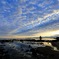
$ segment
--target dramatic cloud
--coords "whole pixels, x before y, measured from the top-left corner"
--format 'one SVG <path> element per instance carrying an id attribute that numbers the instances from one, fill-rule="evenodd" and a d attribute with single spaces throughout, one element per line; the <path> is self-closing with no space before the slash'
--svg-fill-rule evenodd
<path id="1" fill-rule="evenodd" d="M 23 35 L 21 36 L 28 35 L 33 35 L 39 32 L 40 33 L 45 32 L 43 31 L 48 31 L 55 30 L 55 31 L 59 29 L 59 0 L 1 0 L 0 3 L 0 35 Z"/>

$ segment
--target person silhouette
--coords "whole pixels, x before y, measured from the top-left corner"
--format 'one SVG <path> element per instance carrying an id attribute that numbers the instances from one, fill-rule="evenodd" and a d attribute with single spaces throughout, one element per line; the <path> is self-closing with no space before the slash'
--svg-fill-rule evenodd
<path id="1" fill-rule="evenodd" d="M 40 40 L 42 40 L 42 37 L 40 35 Z"/>

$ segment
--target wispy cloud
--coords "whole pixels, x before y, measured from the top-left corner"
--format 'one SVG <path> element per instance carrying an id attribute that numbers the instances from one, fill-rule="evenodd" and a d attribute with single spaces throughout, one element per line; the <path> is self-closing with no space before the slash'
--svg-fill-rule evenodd
<path id="1" fill-rule="evenodd" d="M 53 13 L 48 14 L 46 15 L 42 18 L 41 18 L 36 19 L 38 20 L 32 21 L 29 23 L 25 24 L 20 27 L 20 26 L 14 30 L 9 33 L 10 34 L 16 33 L 22 28 L 26 29 L 23 27 L 27 27 L 31 25 L 33 27 L 31 27 L 27 29 L 31 29 L 37 26 L 42 24 L 43 22 L 43 24 L 48 22 L 49 24 L 52 20 L 54 23 L 54 20 L 57 21 L 59 17 L 58 18 L 59 12 L 59 10 L 54 10 Z M 48 25 L 49 26 L 48 31 L 49 29 L 50 28 L 54 28 Z M 45 26 L 47 26 L 47 24 L 43 27 L 46 28 Z M 50 22 L 49 23 L 49 21 L 50 21 Z M 58 25 L 57 24 L 57 26 L 58 26 Z M 54 25 L 54 27 L 55 27 L 55 26 Z M 39 26 L 39 28 L 40 28 L 40 27 Z M 38 28 L 38 30 L 39 30 L 39 29 Z"/>
<path id="2" fill-rule="evenodd" d="M 54 30 L 57 29 L 58 31 L 59 27 L 59 25 L 58 27 L 59 23 L 58 25 L 59 21 L 59 16 L 58 18 L 59 14 L 59 1 L 57 0 L 43 0 L 45 1 L 41 0 L 29 0 L 31 1 L 27 0 L 1 0 L 0 3 L 0 35 L 32 35 L 39 32 L 40 33 L 43 31 L 48 31 L 54 29 Z"/>

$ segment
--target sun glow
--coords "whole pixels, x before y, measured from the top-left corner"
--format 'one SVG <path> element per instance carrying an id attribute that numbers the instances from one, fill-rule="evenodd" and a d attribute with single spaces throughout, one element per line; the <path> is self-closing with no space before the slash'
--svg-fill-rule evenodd
<path id="1" fill-rule="evenodd" d="M 51 31 L 40 33 L 35 34 L 34 36 L 51 36 L 58 35 L 59 34 L 59 30 L 54 30 L 56 31 Z"/>

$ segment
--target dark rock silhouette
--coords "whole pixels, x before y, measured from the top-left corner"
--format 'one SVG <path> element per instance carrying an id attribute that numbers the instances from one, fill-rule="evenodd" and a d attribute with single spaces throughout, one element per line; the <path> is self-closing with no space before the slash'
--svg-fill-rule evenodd
<path id="1" fill-rule="evenodd" d="M 15 40 L 16 41 L 20 42 L 20 40 L 12 39 L 14 40 L 0 40 L 0 41 L 2 45 L 0 45 L 0 59 L 59 59 L 59 52 L 52 49 L 52 47 L 48 46 L 42 47 L 32 48 L 30 44 L 28 47 L 32 49 L 29 51 L 33 53 L 30 55 L 32 57 L 24 56 L 24 54 L 20 54 L 19 50 L 18 52 L 17 49 L 12 49 L 14 48 L 7 49 L 8 47 L 6 49 L 8 50 L 6 51 L 4 47 L 6 46 L 3 44 L 8 42 L 9 44 L 11 42 L 12 44 Z M 26 41 L 30 41 L 31 43 L 31 41 L 35 42 L 40 42 L 42 45 L 43 43 L 42 42 L 51 42 L 52 46 L 57 47 L 59 51 L 59 39 L 59 37 L 56 37 L 56 40 L 52 41 L 54 40 L 49 41 L 47 40 L 42 40 L 42 39 L 41 35 L 39 38 L 41 39 L 39 40 L 32 39 L 34 40 L 31 39 L 31 40 L 30 39 L 26 40 L 21 40 L 21 42 Z M 25 53 L 26 53 L 30 50 L 26 50 Z M 21 46 L 22 52 L 23 50 Z"/>

